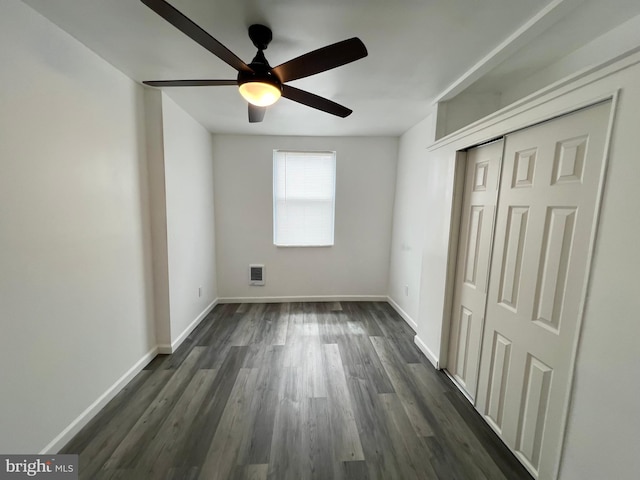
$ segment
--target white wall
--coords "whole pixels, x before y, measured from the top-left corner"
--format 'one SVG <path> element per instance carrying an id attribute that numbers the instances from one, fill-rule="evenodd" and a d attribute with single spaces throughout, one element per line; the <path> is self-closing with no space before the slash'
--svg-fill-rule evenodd
<path id="1" fill-rule="evenodd" d="M 559 60 L 539 71 L 533 72 L 520 82 L 513 82 L 508 89 L 502 92 L 500 99 L 501 106 L 506 106 L 554 82 L 560 81 L 564 78 L 579 71 L 592 68 L 619 56 L 640 48 L 640 15 L 631 18 L 615 28 L 584 45 Z"/>
<path id="2" fill-rule="evenodd" d="M 161 353 L 171 353 L 212 308 L 217 300 L 212 140 L 211 134 L 159 89 L 145 88 L 146 137 L 150 196 L 155 315 L 157 339 Z"/>
<path id="3" fill-rule="evenodd" d="M 446 283 L 449 266 L 448 251 L 450 240 L 450 224 L 452 212 L 455 164 L 452 157 L 442 161 L 427 152 L 424 159 L 425 167 L 423 180 L 425 190 L 423 215 L 422 220 L 425 224 L 425 234 L 422 246 L 421 278 L 420 287 L 420 308 L 418 317 L 417 342 L 425 354 L 434 365 L 438 366 L 441 359 L 442 317 L 446 307 Z"/>
<path id="4" fill-rule="evenodd" d="M 427 192 L 424 180 L 427 174 L 428 166 L 425 161 L 427 146 L 434 141 L 434 115 L 432 114 L 403 134 L 399 141 L 397 174 L 394 205 L 388 294 L 410 325 L 417 327 L 422 259 L 422 249 L 425 231 L 424 212 L 427 205 L 426 200 Z"/>
<path id="5" fill-rule="evenodd" d="M 153 282 L 154 314 L 156 329 L 156 340 L 158 344 L 163 346 L 163 353 L 171 352 L 171 324 L 168 256 L 166 198 L 166 191 L 164 149 L 164 134 L 162 108 L 163 96 L 161 89 L 144 88 L 144 95 L 148 183 L 150 207 L 151 253 L 152 258 Z"/>
<path id="6" fill-rule="evenodd" d="M 421 175 L 428 191 L 423 219 L 428 226 L 424 242 L 417 338 L 436 360 L 445 358 L 441 349 L 448 319 L 444 288 L 447 278 L 447 260 L 451 224 L 452 192 L 456 151 L 605 97 L 621 89 L 616 116 L 590 285 L 577 357 L 576 372 L 563 459 L 559 479 L 578 480 L 586 478 L 636 478 L 640 467 L 640 412 L 637 407 L 640 390 L 638 374 L 640 367 L 640 324 L 636 315 L 640 308 L 637 275 L 640 265 L 640 217 L 637 211 L 640 200 L 640 190 L 636 187 L 640 174 L 637 150 L 638 127 L 640 120 L 640 54 L 635 54 L 622 61 L 542 96 L 530 104 L 519 104 L 493 116 L 482 123 L 440 141 L 426 153 L 427 171 L 415 170 L 417 175 Z"/>
<path id="7" fill-rule="evenodd" d="M 169 294 L 171 341 L 174 344 L 186 335 L 212 306 L 218 295 L 217 290 L 215 247 L 214 186 L 212 138 L 209 132 L 164 94 L 162 94 L 162 109 L 165 180 Z"/>
<path id="8" fill-rule="evenodd" d="M 221 298 L 315 296 L 386 296 L 389 268 L 389 257 L 398 142 L 394 137 L 277 137 L 214 135 L 214 164 L 216 219 L 216 240 L 218 265 L 219 293 Z M 274 149 L 337 150 L 335 246 L 320 248 L 278 248 L 273 245 L 272 202 L 272 153 Z M 252 263 L 265 263 L 266 286 L 248 286 L 248 266 Z"/>
<path id="9" fill-rule="evenodd" d="M 151 279 L 142 88 L 19 1 L 0 2 L 0 256 L 0 453 L 38 453 L 135 364 L 155 349 Z"/>
<path id="10" fill-rule="evenodd" d="M 498 110 L 501 106 L 501 95 L 487 92 L 477 93 L 463 92 L 447 102 L 441 102 L 438 106 L 444 110 L 444 115 L 440 115 L 439 122 L 443 123 L 438 130 L 442 133 L 438 138 L 442 137 L 476 121 Z"/>

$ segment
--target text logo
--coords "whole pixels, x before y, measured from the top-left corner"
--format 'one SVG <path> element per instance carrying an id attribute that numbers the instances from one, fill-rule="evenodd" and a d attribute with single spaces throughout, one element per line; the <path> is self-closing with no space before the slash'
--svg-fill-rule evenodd
<path id="1" fill-rule="evenodd" d="M 60 455 L 0 455 L 0 480 L 37 479 L 60 480 L 78 480 L 78 455 L 72 455 L 62 454 Z"/>

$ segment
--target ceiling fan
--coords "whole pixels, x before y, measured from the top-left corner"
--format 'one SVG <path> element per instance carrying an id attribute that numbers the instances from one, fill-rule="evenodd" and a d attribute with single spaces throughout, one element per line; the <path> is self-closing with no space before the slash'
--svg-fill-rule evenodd
<path id="1" fill-rule="evenodd" d="M 173 80 L 143 81 L 147 85 L 157 87 L 210 86 L 237 85 L 241 94 L 248 102 L 248 110 L 249 122 L 254 123 L 263 121 L 267 106 L 274 104 L 281 96 L 313 108 L 344 118 L 351 114 L 352 110 L 330 100 L 286 84 L 287 82 L 320 73 L 346 64 L 367 56 L 367 50 L 362 41 L 356 37 L 315 50 L 272 68 L 263 53 L 272 39 L 272 31 L 264 25 L 254 24 L 249 27 L 249 36 L 258 51 L 251 63 L 245 63 L 222 44 L 174 7 L 164 0 L 141 0 L 144 4 L 192 39 L 238 71 L 237 78 L 228 80 Z"/>

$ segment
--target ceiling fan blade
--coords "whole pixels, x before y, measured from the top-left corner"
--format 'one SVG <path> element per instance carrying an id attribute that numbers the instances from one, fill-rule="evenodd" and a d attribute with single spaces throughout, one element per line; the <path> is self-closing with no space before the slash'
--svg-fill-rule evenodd
<path id="1" fill-rule="evenodd" d="M 353 111 L 345 107 L 332 101 L 309 92 L 292 87 L 288 85 L 282 85 L 282 96 L 294 101 L 343 118 L 349 116 Z"/>
<path id="2" fill-rule="evenodd" d="M 252 72 L 251 68 L 226 47 L 174 7 L 164 0 L 140 0 L 146 5 L 159 15 L 192 39 L 238 71 Z"/>
<path id="3" fill-rule="evenodd" d="M 142 83 L 149 86 L 158 87 L 174 87 L 207 86 L 233 86 L 237 85 L 237 80 L 161 80 L 157 81 L 143 81 Z"/>
<path id="4" fill-rule="evenodd" d="M 364 44 L 359 38 L 355 37 L 313 51 L 284 63 L 274 68 L 273 71 L 280 79 L 282 83 L 302 78 L 332 69 L 367 56 L 368 53 Z"/>
<path id="5" fill-rule="evenodd" d="M 253 105 L 249 103 L 248 106 L 248 115 L 250 123 L 257 123 L 262 122 L 266 111 L 266 107 L 261 107 Z"/>

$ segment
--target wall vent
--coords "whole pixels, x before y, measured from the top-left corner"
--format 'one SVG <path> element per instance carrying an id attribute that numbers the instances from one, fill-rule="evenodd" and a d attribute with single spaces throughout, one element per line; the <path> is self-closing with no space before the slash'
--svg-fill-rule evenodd
<path id="1" fill-rule="evenodd" d="M 249 267 L 249 284 L 252 286 L 265 286 L 265 281 L 264 273 L 265 268 L 264 265 L 255 264 L 251 264 Z"/>

